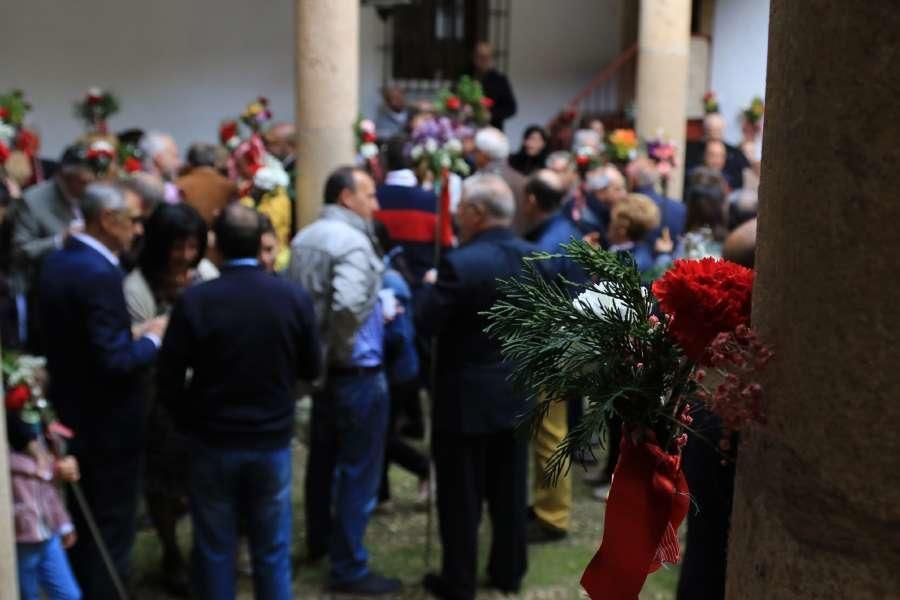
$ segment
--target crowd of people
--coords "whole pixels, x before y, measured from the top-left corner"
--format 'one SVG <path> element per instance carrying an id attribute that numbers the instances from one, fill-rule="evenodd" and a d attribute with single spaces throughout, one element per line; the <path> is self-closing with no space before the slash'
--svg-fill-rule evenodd
<path id="1" fill-rule="evenodd" d="M 37 598 L 38 579 L 53 598 L 118 598 L 117 579 L 127 585 L 140 505 L 159 535 L 165 579 L 172 592 L 203 598 L 234 598 L 237 549 L 247 543 L 257 598 L 291 598 L 292 452 L 297 399 L 309 394 L 312 404 L 304 498 L 306 559 L 329 559 L 329 590 L 362 595 L 395 594 L 402 583 L 370 570 L 364 536 L 375 506 L 391 499 L 387 465 L 397 463 L 418 478 L 423 500 L 435 490 L 443 562 L 439 571 L 425 576 L 423 586 L 437 598 L 472 599 L 477 589 L 478 531 L 486 502 L 492 529 L 487 585 L 506 593 L 518 592 L 527 569 L 527 545 L 562 540 L 569 534 L 572 502 L 571 473 L 551 489 L 539 477 L 551 454 L 582 415 L 582 397 L 554 403 L 532 441 L 516 427 L 533 391 L 516 389 L 483 314 L 499 297 L 496 280 L 520 275 L 524 257 L 580 239 L 631 259 L 649 283 L 677 258 L 722 257 L 752 265 L 755 236 L 755 191 L 744 182 L 758 178 L 758 162 L 747 145 L 737 148 L 724 144 L 722 116 L 708 115 L 703 140 L 688 145 L 684 202 L 666 196 L 666 173 L 652 157 L 603 161 L 604 122 L 590 114 L 565 142 L 541 124 L 528 127 L 515 154 L 501 128 L 516 106 L 509 82 L 490 65 L 490 47 L 480 45 L 474 59 L 487 93 L 499 96 L 490 124 L 474 132 L 465 159 L 473 171 L 452 192 L 453 229 L 442 228 L 439 197 L 408 156 L 411 127 L 429 109 L 408 106 L 399 87 L 387 87 L 377 123 L 381 165 L 374 174 L 368 163 L 335 167 L 324 185 L 321 217 L 301 229 L 293 218 L 296 199 L 275 165 L 294 173 L 294 129 L 289 123 L 274 123 L 260 133 L 262 168 L 241 169 L 249 150 L 197 142 L 182 156 L 172 136 L 153 131 L 140 134 L 142 168 L 128 174 L 100 149 L 110 136 L 94 133 L 79 140 L 25 181 L 1 168 L 0 308 L 4 349 L 21 348 L 48 357 L 48 399 L 74 436 L 56 474 L 65 481 L 79 481 L 103 542 L 89 534 L 89 515 L 75 502 L 45 530 L 18 541 L 23 598 Z M 720 509 L 689 517 L 689 542 L 680 597 L 717 597 L 697 592 L 724 559 L 731 475 L 715 454 L 689 443 L 684 464 L 693 492 Z M 41 464 L 53 463 L 37 429 L 7 412 L 11 448 Z M 570 261 L 557 257 L 540 265 L 545 277 L 585 282 L 585 275 Z M 176 523 L 190 512 L 194 549 L 189 569 L 175 535 Z M 604 500 L 617 457 L 614 442 L 605 466 L 592 481 L 597 499 Z M 409 443 L 430 434 L 430 457 Z M 588 146 L 600 159 L 586 165 L 576 158 Z M 534 455 L 534 490 L 528 491 L 529 444 Z"/>

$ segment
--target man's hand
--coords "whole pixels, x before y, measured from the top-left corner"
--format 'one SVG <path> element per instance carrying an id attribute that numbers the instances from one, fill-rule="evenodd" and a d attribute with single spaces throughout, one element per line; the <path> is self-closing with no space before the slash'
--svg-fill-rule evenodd
<path id="1" fill-rule="evenodd" d="M 72 456 L 66 456 L 56 461 L 55 469 L 56 475 L 60 480 L 68 482 L 77 482 L 80 478 L 80 470 L 77 460 Z"/>
<path id="2" fill-rule="evenodd" d="M 77 541 L 77 534 L 74 530 L 62 536 L 62 542 L 63 548 L 67 550 L 71 548 Z"/>
<path id="3" fill-rule="evenodd" d="M 674 249 L 674 242 L 671 237 L 670 231 L 666 226 L 662 230 L 661 236 L 655 241 L 655 252 L 658 254 L 671 254 Z"/>
<path id="4" fill-rule="evenodd" d="M 52 474 L 53 462 L 53 458 L 42 444 L 37 440 L 31 440 L 26 447 L 26 452 L 35 460 L 38 475 L 42 477 L 48 477 Z"/>
<path id="5" fill-rule="evenodd" d="M 582 240 L 594 248 L 601 248 L 601 237 L 599 232 L 592 232 L 584 235 Z"/>
<path id="6" fill-rule="evenodd" d="M 437 282 L 438 274 L 436 269 L 433 268 L 428 270 L 425 274 L 423 278 L 423 283 L 431 285 L 435 284 Z"/>
<path id="7" fill-rule="evenodd" d="M 169 322 L 169 316 L 159 316 L 143 324 L 145 328 L 142 335 L 154 335 L 161 339 L 163 338 Z"/>

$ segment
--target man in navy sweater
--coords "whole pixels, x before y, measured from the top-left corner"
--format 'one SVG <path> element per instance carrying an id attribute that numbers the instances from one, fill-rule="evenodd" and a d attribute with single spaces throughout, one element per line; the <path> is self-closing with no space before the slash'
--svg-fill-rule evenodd
<path id="1" fill-rule="evenodd" d="M 293 431 L 297 380 L 314 380 L 320 372 L 320 348 L 311 300 L 300 286 L 265 273 L 257 262 L 261 233 L 259 214 L 236 204 L 225 209 L 214 224 L 218 249 L 224 259 L 221 278 L 188 289 L 174 308 L 158 362 L 159 395 L 167 404 L 177 425 L 192 441 L 190 495 L 194 533 L 194 572 L 195 598 L 235 598 L 235 556 L 239 517 L 247 519 L 256 597 L 281 600 L 291 598 L 291 455 L 289 446 Z"/>

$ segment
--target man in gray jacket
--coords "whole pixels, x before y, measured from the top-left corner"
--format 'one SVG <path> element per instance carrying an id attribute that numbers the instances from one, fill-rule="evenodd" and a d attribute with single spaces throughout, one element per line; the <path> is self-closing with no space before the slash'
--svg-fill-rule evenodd
<path id="1" fill-rule="evenodd" d="M 79 143 L 67 148 L 62 155 L 59 172 L 53 177 L 26 190 L 21 200 L 13 206 L 11 217 L 13 225 L 12 257 L 13 261 L 13 283 L 19 309 L 20 328 L 27 322 L 28 328 L 29 347 L 35 350 L 38 337 L 37 322 L 25 309 L 26 301 L 29 309 L 36 306 L 35 284 L 39 270 L 44 258 L 52 251 L 61 248 L 66 238 L 83 230 L 84 223 L 80 207 L 80 200 L 86 186 L 98 178 L 87 160 L 87 148 Z"/>
<path id="2" fill-rule="evenodd" d="M 299 232 L 291 244 L 291 261 L 288 276 L 303 286 L 312 297 L 327 368 L 324 388 L 314 396 L 310 436 L 310 451 L 305 484 L 307 544 L 311 561 L 330 554 L 330 590 L 361 595 L 393 594 L 401 587 L 398 581 L 376 575 L 368 569 L 368 555 L 363 543 L 366 527 L 375 504 L 383 465 L 389 403 L 383 365 L 384 315 L 378 298 L 383 267 L 373 241 L 372 217 L 378 206 L 373 179 L 363 170 L 352 167 L 340 167 L 328 177 L 325 187 L 325 206 L 319 219 Z M 332 489 L 334 513 L 332 518 Z"/>

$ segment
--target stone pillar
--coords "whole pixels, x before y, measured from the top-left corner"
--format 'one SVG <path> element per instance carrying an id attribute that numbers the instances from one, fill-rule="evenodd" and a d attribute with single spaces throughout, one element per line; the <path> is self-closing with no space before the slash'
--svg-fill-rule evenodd
<path id="1" fill-rule="evenodd" d="M 900 179 L 897 125 L 900 121 L 900 69 L 888 48 L 897 47 L 900 13 L 894 3 L 823 0 L 812 5 L 794 0 L 771 0 L 765 130 L 753 323 L 777 354 L 763 382 L 768 394 L 768 425 L 745 434 L 739 452 L 728 566 L 727 596 L 728 600 L 820 598 L 895 599 L 900 589 L 900 346 L 900 281 L 896 267 L 900 250 Z"/>
<path id="2" fill-rule="evenodd" d="M 12 495 L 9 478 L 8 445 L 6 427 L 4 378 L 0 375 L 0 600 L 13 600 L 19 597 L 17 585 L 17 568 L 15 548 L 15 537 L 12 504 Z M 0 347 L 0 356 L 2 356 L 2 347 Z"/>
<path id="3" fill-rule="evenodd" d="M 297 221 L 301 228 L 317 218 L 323 198 L 323 186 L 328 173 L 337 166 L 353 163 L 355 155 L 353 125 L 358 115 L 359 79 L 359 0 L 295 0 L 296 81 L 297 183 Z"/>
<path id="4" fill-rule="evenodd" d="M 677 164 L 669 176 L 668 195 L 675 198 L 681 198 L 684 175 L 683 171 L 686 125 L 686 96 L 687 92 L 691 9 L 691 0 L 641 0 L 638 33 L 638 53 L 636 103 L 636 133 L 643 139 L 655 138 L 660 131 L 678 147 Z"/>

